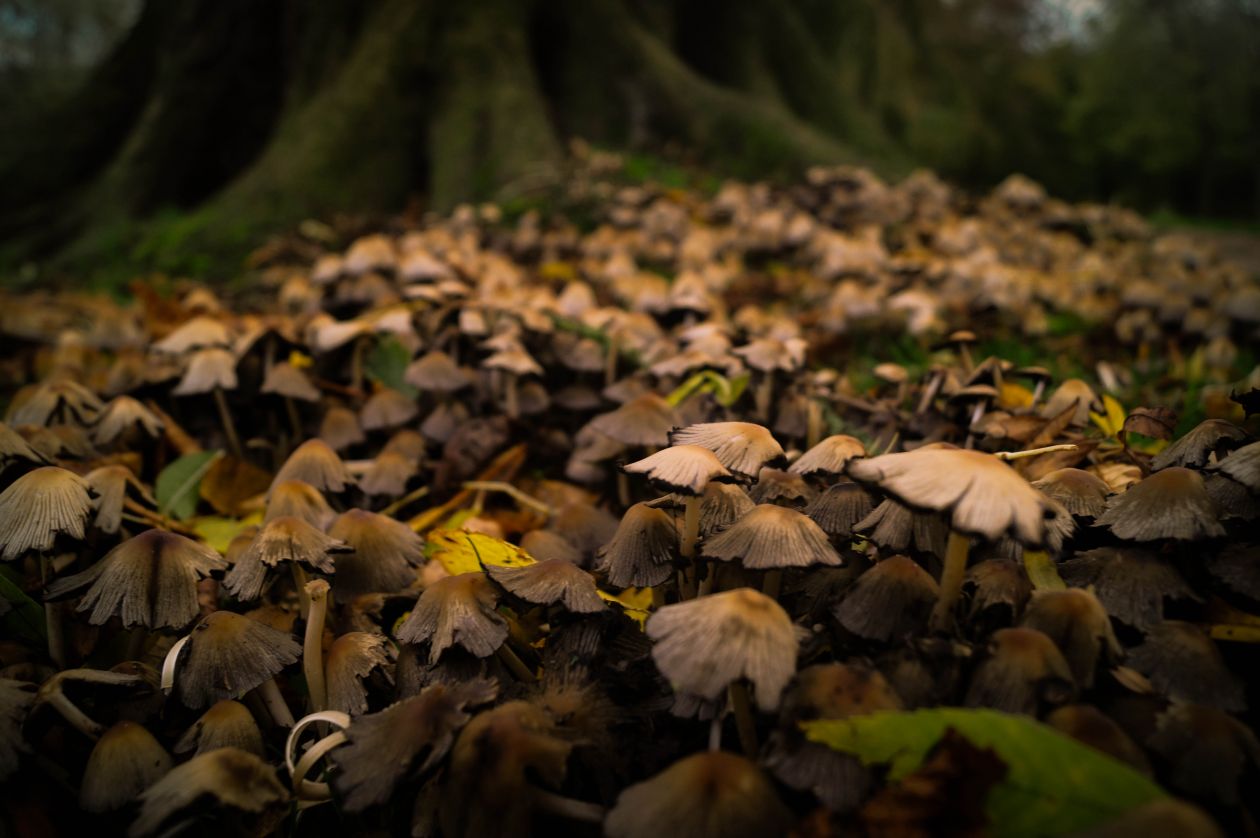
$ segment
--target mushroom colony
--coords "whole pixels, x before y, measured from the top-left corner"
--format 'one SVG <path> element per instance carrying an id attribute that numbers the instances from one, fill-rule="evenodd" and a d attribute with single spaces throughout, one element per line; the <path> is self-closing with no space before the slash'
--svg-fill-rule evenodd
<path id="1" fill-rule="evenodd" d="M 819 168 L 791 187 L 728 182 L 713 194 L 624 182 L 598 154 L 579 166 L 553 212 L 478 206 L 347 232 L 317 224 L 258 249 L 247 288 L 138 280 L 127 302 L 67 292 L 6 293 L 0 301 L 0 594 L 0 833 L 49 836 L 87 827 L 111 834 L 514 836 L 553 834 L 622 838 L 951 834 L 1258 835 L 1257 644 L 1260 640 L 1260 354 L 1260 284 L 1191 238 L 1157 234 L 1133 212 L 1063 203 L 1016 175 L 982 198 L 964 196 L 926 172 L 889 186 L 864 169 Z"/>

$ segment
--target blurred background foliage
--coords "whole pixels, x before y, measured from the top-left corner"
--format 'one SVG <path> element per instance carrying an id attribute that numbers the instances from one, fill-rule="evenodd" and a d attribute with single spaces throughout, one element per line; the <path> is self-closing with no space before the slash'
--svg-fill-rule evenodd
<path id="1" fill-rule="evenodd" d="M 64 0 L 0 0 L 0 271 L 37 262 L 76 272 L 124 259 L 135 266 L 205 274 L 229 271 L 261 237 L 310 217 L 448 207 L 469 199 L 522 200 L 562 178 L 566 142 L 575 136 L 627 154 L 627 174 L 683 170 L 755 178 L 792 176 L 811 163 L 857 163 L 893 180 L 923 165 L 978 191 L 1019 170 L 1066 199 L 1122 202 L 1149 211 L 1253 222 L 1260 218 L 1260 0 L 591 0 Z"/>

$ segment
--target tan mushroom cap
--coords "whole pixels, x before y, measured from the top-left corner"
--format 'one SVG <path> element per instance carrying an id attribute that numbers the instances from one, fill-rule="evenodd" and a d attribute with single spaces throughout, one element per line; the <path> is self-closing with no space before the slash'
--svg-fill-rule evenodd
<path id="1" fill-rule="evenodd" d="M 280 517 L 291 516 L 300 518 L 318 529 L 326 529 L 332 522 L 336 515 L 319 490 L 304 481 L 298 480 L 273 481 L 269 494 L 264 519 L 265 523 Z"/>
<path id="2" fill-rule="evenodd" d="M 1096 517 L 1102 513 L 1106 505 L 1107 498 L 1111 493 L 1110 487 L 1096 475 L 1081 469 L 1071 468 L 1053 470 L 1031 484 L 1049 498 L 1061 504 L 1072 515 L 1087 517 Z"/>
<path id="3" fill-rule="evenodd" d="M 274 769 L 257 756 L 234 748 L 220 748 L 198 756 L 174 768 L 142 794 L 140 812 L 128 831 L 129 838 L 141 838 L 165 833 L 164 826 L 209 796 L 220 810 L 232 810 L 247 816 L 249 834 L 269 834 L 288 811 L 289 795 Z"/>
<path id="4" fill-rule="evenodd" d="M 1243 447 L 1239 448 L 1226 457 L 1209 467 L 1210 470 L 1224 475 L 1248 488 L 1253 493 L 1260 493 L 1260 442 L 1255 442 Z"/>
<path id="5" fill-rule="evenodd" d="M 702 556 L 726 561 L 739 561 L 745 568 L 758 570 L 818 565 L 841 566 L 843 562 L 832 546 L 825 532 L 810 517 L 791 509 L 771 504 L 761 504 L 721 532 L 706 539 L 702 547 Z"/>
<path id="6" fill-rule="evenodd" d="M 838 605 L 833 608 L 833 613 L 844 629 L 859 637 L 884 643 L 916 632 L 926 623 L 929 613 L 939 597 L 939 590 L 935 579 L 909 557 L 894 554 L 880 561 L 860 576 Z"/>
<path id="7" fill-rule="evenodd" d="M 598 613 L 607 607 L 598 594 L 594 578 L 575 564 L 561 559 L 554 559 L 516 568 L 489 566 L 487 571 L 491 578 L 511 593 L 530 603 L 541 605 L 560 605 L 574 613 Z"/>
<path id="8" fill-rule="evenodd" d="M 161 340 L 151 345 L 154 350 L 168 354 L 181 355 L 197 349 L 213 347 L 228 347 L 232 342 L 227 328 L 222 322 L 209 317 L 201 316 L 192 319 L 180 325 Z"/>
<path id="9" fill-rule="evenodd" d="M 741 588 L 663 607 L 649 618 L 646 628 L 648 637 L 654 641 L 653 657 L 659 669 L 669 680 L 676 690 L 713 700 L 740 677 L 753 682 L 756 704 L 764 710 L 775 710 L 784 688 L 794 673 L 798 646 L 796 631 L 789 616 L 774 600 L 752 589 Z"/>
<path id="10" fill-rule="evenodd" d="M 441 762 L 452 747 L 456 733 L 471 719 L 466 707 L 488 703 L 494 699 L 498 688 L 493 680 L 475 679 L 458 685 L 438 683 L 424 688 L 419 694 L 402 700 L 379 712 L 359 717 L 346 729 L 347 744 L 337 749 L 331 756 L 338 769 L 332 779 L 332 785 L 348 811 L 356 812 L 388 801 L 399 784 Z"/>
<path id="11" fill-rule="evenodd" d="M 1091 689 L 1099 660 L 1113 658 L 1119 654 L 1120 648 L 1106 610 L 1094 594 L 1086 590 L 1072 588 L 1065 590 L 1035 592 L 1021 621 L 1021 626 L 1041 631 L 1051 638 L 1062 651 L 1072 670 L 1076 684 L 1083 689 Z"/>
<path id="12" fill-rule="evenodd" d="M 466 372 L 458 366 L 447 353 L 437 350 L 433 350 L 411 362 L 404 373 L 404 380 L 422 392 L 452 393 L 470 385 L 471 381 Z"/>
<path id="13" fill-rule="evenodd" d="M 757 424 L 742 422 L 719 422 L 694 424 L 675 431 L 669 437 L 673 445 L 697 445 L 712 451 L 726 468 L 741 475 L 751 478 L 755 477 L 762 467 L 781 461 L 784 457 L 783 449 L 766 428 Z"/>
<path id="14" fill-rule="evenodd" d="M 359 480 L 359 486 L 365 494 L 371 495 L 397 497 L 405 494 L 408 481 L 420 471 L 417 461 L 399 452 L 382 450 Z"/>
<path id="15" fill-rule="evenodd" d="M 85 571 L 54 581 L 48 588 L 48 598 L 53 599 L 65 596 L 85 586 L 90 586 L 82 597 L 77 610 L 90 611 L 89 623 L 101 626 L 116 615 L 125 627 L 144 626 L 148 628 L 183 628 L 198 616 L 197 585 L 199 580 L 227 567 L 226 561 L 215 551 L 204 545 L 172 532 L 150 529 L 121 543 Z"/>
<path id="16" fill-rule="evenodd" d="M 657 838 L 668 835 L 688 836 L 692 838 L 754 838 L 788 834 L 794 817 L 780 799 L 772 783 L 756 764 L 738 755 L 716 751 L 699 753 L 683 758 L 652 778 L 626 788 L 608 814 L 604 827 L 609 838 Z"/>
<path id="17" fill-rule="evenodd" d="M 994 541 L 1008 534 L 1026 546 L 1039 547 L 1047 541 L 1047 522 L 1055 512 L 1046 498 L 1015 471 L 993 455 L 977 451 L 949 448 L 922 448 L 915 451 L 883 455 L 868 459 L 850 461 L 847 473 L 856 480 L 875 486 L 912 507 L 946 513 L 952 529 Z"/>
<path id="18" fill-rule="evenodd" d="M 649 392 L 628 401 L 613 411 L 596 416 L 590 423 L 590 427 L 623 445 L 653 448 L 663 448 L 669 444 L 669 432 L 680 423 L 679 414 L 666 400 L 654 393 Z"/>
<path id="19" fill-rule="evenodd" d="M 850 482 L 843 482 L 831 486 L 806 507 L 805 512 L 829 537 L 844 539 L 850 538 L 856 525 L 872 513 L 875 507 L 871 496 L 862 485 Z"/>
<path id="20" fill-rule="evenodd" d="M 673 518 L 666 512 L 643 503 L 636 503 L 627 510 L 610 541 L 599 549 L 600 566 L 612 584 L 619 587 L 648 587 L 660 584 L 674 573 L 673 561 L 678 551 L 678 533 Z"/>
<path id="21" fill-rule="evenodd" d="M 78 540 L 84 539 L 87 518 L 92 506 L 88 483 L 76 474 L 56 466 L 47 466 L 32 470 L 11 483 L 0 495 L 0 559 L 9 560 L 18 558 L 28 550 L 47 551 L 52 549 L 56 536 L 61 533 Z"/>
<path id="22" fill-rule="evenodd" d="M 337 517 L 328 527 L 327 535 L 349 545 L 355 552 L 339 554 L 335 560 L 334 593 L 341 599 L 367 593 L 390 593 L 404 589 L 415 581 L 414 567 L 423 563 L 424 540 L 402 521 L 361 509 L 351 509 Z"/>
<path id="23" fill-rule="evenodd" d="M 308 402 L 317 402 L 320 397 L 320 392 L 310 381 L 302 371 L 289 362 L 281 362 L 273 365 L 267 372 L 260 388 L 260 392 Z"/>
<path id="24" fill-rule="evenodd" d="M 155 438 L 161 433 L 164 427 L 164 422 L 145 406 L 132 397 L 121 395 L 108 402 L 98 416 L 93 431 L 93 438 L 98 444 L 105 445 L 115 441 L 132 429 L 138 429 L 147 436 Z"/>
<path id="25" fill-rule="evenodd" d="M 170 392 L 177 396 L 197 395 L 211 392 L 216 389 L 231 391 L 236 389 L 238 385 L 236 370 L 237 359 L 230 350 L 221 348 L 198 349 L 190 358 L 188 364 L 180 383 Z"/>
<path id="26" fill-rule="evenodd" d="M 375 392 L 362 407 L 359 416 L 362 428 L 367 431 L 395 428 L 409 423 L 419 415 L 419 409 L 414 399 L 395 389 L 383 387 Z"/>
<path id="27" fill-rule="evenodd" d="M 151 506 L 156 507 L 157 503 L 145 487 L 127 467 L 115 464 L 100 467 L 86 474 L 84 478 L 95 495 L 92 502 L 96 513 L 93 520 L 93 526 L 102 532 L 109 534 L 117 533 L 121 525 L 124 506 L 128 489 L 132 489 L 139 497 Z"/>
<path id="28" fill-rule="evenodd" d="M 130 721 L 122 721 L 105 731 L 92 750 L 85 767 L 79 794 L 80 805 L 85 811 L 95 813 L 113 812 L 127 805 L 168 772 L 173 765 L 170 755 L 145 727 Z"/>
<path id="29" fill-rule="evenodd" d="M 251 712 L 241 702 L 225 699 L 215 703 L 183 734 L 174 747 L 175 754 L 192 752 L 197 756 L 219 748 L 235 748 L 262 757 L 266 756 L 262 734 Z"/>
<path id="30" fill-rule="evenodd" d="M 288 480 L 299 480 L 322 492 L 339 493 L 355 484 L 355 479 L 335 451 L 321 439 L 310 439 L 300 445 L 290 455 L 275 476 L 268 493 L 269 498 L 277 485 Z"/>
<path id="31" fill-rule="evenodd" d="M 283 562 L 295 562 L 327 575 L 336 571 L 334 556 L 351 552 L 353 548 L 343 542 L 329 536 L 303 519 L 293 516 L 280 516 L 266 522 L 254 537 L 249 546 L 237 559 L 224 578 L 224 586 L 243 602 L 255 599 L 261 594 L 267 571 Z"/>
<path id="32" fill-rule="evenodd" d="M 327 410 L 321 421 L 318 437 L 328 444 L 334 451 L 342 451 L 367 439 L 360 424 L 358 414 L 345 406 L 333 406 Z"/>
<path id="33" fill-rule="evenodd" d="M 352 631 L 337 637 L 325 656 L 325 670 L 327 697 L 327 709 L 344 712 L 353 717 L 363 715 L 368 709 L 367 690 L 363 682 L 375 669 L 385 672 L 391 681 L 388 670 L 391 661 L 390 644 L 384 635 L 360 631 Z"/>
<path id="34" fill-rule="evenodd" d="M 847 463 L 852 459 L 865 457 L 867 453 L 864 444 L 854 437 L 842 434 L 826 437 L 807 451 L 787 469 L 792 473 L 807 476 L 819 475 L 836 476 L 843 474 Z"/>
<path id="35" fill-rule="evenodd" d="M 508 637 L 508 625 L 495 609 L 500 596 L 484 573 L 478 571 L 443 578 L 429 585 L 421 595 L 410 615 L 397 632 L 397 638 L 403 643 L 430 643 L 429 663 L 436 663 L 444 650 L 457 644 L 478 658 L 492 656 Z"/>
<path id="36" fill-rule="evenodd" d="M 1216 507 L 1207 492 L 1201 473 L 1183 467 L 1169 467 L 1152 474 L 1108 501 L 1106 510 L 1097 520 L 1098 524 L 1109 528 L 1120 539 L 1143 542 L 1170 539 L 1188 541 L 1225 535 L 1225 529 L 1219 521 Z"/>
<path id="37" fill-rule="evenodd" d="M 1027 628 L 1004 628 L 991 635 L 986 655 L 973 673 L 964 702 L 968 707 L 986 707 L 1009 713 L 1037 714 L 1043 703 L 1056 705 L 1065 703 L 1075 697 L 1075 686 L 1071 669 L 1054 641 L 1042 632 Z"/>
<path id="38" fill-rule="evenodd" d="M 623 466 L 625 473 L 642 474 L 655 483 L 680 493 L 699 496 L 711 480 L 730 480 L 733 476 L 711 450 L 700 446 L 677 444 L 652 454 L 645 458 Z"/>
<path id="39" fill-rule="evenodd" d="M 216 611 L 206 616 L 194 627 L 178 657 L 175 677 L 174 694 L 184 705 L 194 709 L 205 707 L 225 698 L 237 698 L 270 679 L 301 656 L 302 647 L 291 636 L 244 616 L 227 611 Z"/>

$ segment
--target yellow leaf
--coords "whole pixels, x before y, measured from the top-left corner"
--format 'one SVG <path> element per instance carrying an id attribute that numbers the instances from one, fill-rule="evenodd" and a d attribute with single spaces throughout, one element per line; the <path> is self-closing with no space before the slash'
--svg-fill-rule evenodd
<path id="1" fill-rule="evenodd" d="M 1105 409 L 1105 415 L 1090 412 L 1090 419 L 1109 437 L 1116 437 L 1123 428 L 1124 422 L 1127 416 L 1123 406 L 1113 397 L 1105 394 L 1102 398 Z"/>
<path id="2" fill-rule="evenodd" d="M 618 594 L 612 594 L 600 589 L 597 594 L 607 602 L 619 604 L 624 609 L 625 613 L 639 624 L 642 629 L 650 613 L 653 595 L 652 587 L 628 588 Z"/>
<path id="3" fill-rule="evenodd" d="M 1255 644 L 1260 642 L 1260 627 L 1251 625 L 1213 624 L 1207 627 L 1209 636 L 1217 640 Z"/>
<path id="4" fill-rule="evenodd" d="M 205 542 L 208 546 L 221 554 L 226 554 L 229 545 L 233 539 L 247 528 L 262 523 L 262 513 L 256 513 L 239 519 L 216 516 L 205 516 L 194 519 L 189 522 L 194 530 Z"/>
<path id="5" fill-rule="evenodd" d="M 507 567 L 520 567 L 532 564 L 536 561 L 519 547 L 488 535 L 460 530 L 439 529 L 429 533 L 426 538 L 426 554 L 429 559 L 438 561 L 450 575 L 480 571 L 484 565 Z"/>
<path id="6" fill-rule="evenodd" d="M 295 350 L 290 353 L 288 360 L 290 365 L 298 369 L 309 368 L 313 363 L 312 358 L 304 353 Z"/>
<path id="7" fill-rule="evenodd" d="M 571 281 L 577 278 L 577 273 L 572 264 L 564 261 L 549 261 L 543 263 L 539 268 L 539 273 L 541 278 L 549 280 L 556 280 Z"/>
<path id="8" fill-rule="evenodd" d="M 1033 404 L 1033 393 L 1028 389 L 1016 383 L 1004 381 L 1000 390 L 999 407 L 1008 410 L 1027 408 Z"/>

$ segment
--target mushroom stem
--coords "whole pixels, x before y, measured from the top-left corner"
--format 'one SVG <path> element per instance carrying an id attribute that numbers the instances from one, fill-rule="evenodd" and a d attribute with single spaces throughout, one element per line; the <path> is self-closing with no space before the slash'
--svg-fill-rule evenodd
<path id="1" fill-rule="evenodd" d="M 544 502 L 528 494 L 511 484 L 503 481 L 489 480 L 473 480 L 464 482 L 463 487 L 471 490 L 500 492 L 508 495 L 522 505 L 532 509 L 549 518 L 553 513 L 552 508 Z"/>
<path id="2" fill-rule="evenodd" d="M 617 371 L 619 348 L 617 337 L 614 335 L 610 335 L 608 344 L 606 349 L 605 370 L 605 386 L 610 386 L 615 383 Z"/>
<path id="3" fill-rule="evenodd" d="M 506 377 L 504 395 L 504 408 L 505 414 L 509 420 L 516 420 L 519 416 L 519 400 L 517 386 L 517 377 L 513 374 L 509 373 Z"/>
<path id="4" fill-rule="evenodd" d="M 141 661 L 144 656 L 146 648 L 148 636 L 148 631 L 142 624 L 132 628 L 129 634 L 127 652 L 127 660 L 134 661 Z"/>
<path id="5" fill-rule="evenodd" d="M 352 350 L 350 386 L 352 391 L 361 396 L 363 392 L 363 380 L 364 376 L 363 365 L 364 361 L 363 356 L 366 350 L 367 342 L 367 336 L 361 336 L 356 339 Z"/>
<path id="6" fill-rule="evenodd" d="M 600 805 L 567 797 L 535 787 L 533 789 L 535 803 L 538 808 L 551 814 L 573 820 L 597 824 L 602 823 L 607 811 Z"/>
<path id="7" fill-rule="evenodd" d="M 65 640 L 61 615 L 60 603 L 47 601 L 44 605 L 49 658 L 59 670 L 66 668 Z M 39 558 L 42 581 L 45 586 L 50 582 L 54 574 L 52 559 L 48 555 L 41 553 Z"/>
<path id="8" fill-rule="evenodd" d="M 814 447 L 822 439 L 823 421 L 822 408 L 817 398 L 808 397 L 807 404 L 806 450 Z"/>
<path id="9" fill-rule="evenodd" d="M 624 471 L 617 469 L 616 472 L 618 498 L 619 502 L 623 508 L 628 508 L 631 504 L 630 486 L 628 477 Z"/>
<path id="10" fill-rule="evenodd" d="M 677 583 L 680 602 L 681 601 L 695 598 L 697 594 L 694 579 L 694 568 L 680 568 L 677 573 Z"/>
<path id="11" fill-rule="evenodd" d="M 1043 378 L 1037 381 L 1034 388 L 1032 396 L 1032 400 L 1029 406 L 1030 410 L 1038 405 L 1046 387 L 1046 380 Z"/>
<path id="12" fill-rule="evenodd" d="M 243 451 L 222 388 L 215 386 L 212 392 L 220 416 L 220 420 L 232 454 L 237 460 L 243 460 Z"/>
<path id="13" fill-rule="evenodd" d="M 329 585 L 325 580 L 317 579 L 306 583 L 303 594 L 309 598 L 310 610 L 305 629 L 302 660 L 304 674 L 306 678 L 312 713 L 326 709 L 327 699 L 323 655 L 323 635 L 327 612 Z"/>
<path id="14" fill-rule="evenodd" d="M 940 582 L 938 599 L 930 617 L 930 628 L 935 631 L 948 631 L 952 625 L 954 607 L 960 594 L 966 571 L 969 547 L 969 538 L 952 529 L 949 536 Z"/>
<path id="15" fill-rule="evenodd" d="M 737 681 L 729 685 L 728 693 L 729 700 L 734 713 L 741 746 L 746 756 L 755 760 L 758 747 L 755 726 L 747 686 L 741 681 Z"/>
<path id="16" fill-rule="evenodd" d="M 772 371 L 767 371 L 762 376 L 755 393 L 755 408 L 758 421 L 764 424 L 768 424 L 770 416 L 770 409 L 773 396 L 774 380 Z"/>
<path id="17" fill-rule="evenodd" d="M 943 374 L 936 372 L 931 378 L 925 388 L 921 396 L 915 411 L 916 415 L 921 415 L 929 409 L 939 390 L 943 380 Z"/>
<path id="18" fill-rule="evenodd" d="M 974 367 L 972 356 L 967 343 L 964 342 L 959 344 L 959 353 L 963 366 L 964 372 L 969 374 Z"/>
<path id="19" fill-rule="evenodd" d="M 286 396 L 284 399 L 289 420 L 294 437 L 292 445 L 294 448 L 302 442 L 303 434 L 302 422 L 295 401 L 290 397 Z"/>
<path id="20" fill-rule="evenodd" d="M 1078 449 L 1077 444 L 1068 443 L 1063 444 L 1057 444 L 1034 449 L 1012 452 L 997 452 L 994 456 L 1006 461 L 1028 458 L 1038 456 L 1042 454 L 1063 451 L 1074 451 Z"/>
<path id="21" fill-rule="evenodd" d="M 1022 557 L 1025 570 L 1035 590 L 1065 590 L 1067 587 L 1046 551 L 1025 549 Z"/>
<path id="22" fill-rule="evenodd" d="M 532 683 L 537 680 L 535 675 L 508 646 L 505 641 L 496 651 L 498 657 L 517 679 L 525 683 Z"/>
<path id="23" fill-rule="evenodd" d="M 311 601 L 306 588 L 308 581 L 305 571 L 295 562 L 290 561 L 289 565 L 295 588 L 298 594 L 300 615 L 303 620 L 309 621 Z"/>
<path id="24" fill-rule="evenodd" d="M 418 488 L 382 508 L 378 513 L 387 517 L 391 517 L 401 509 L 409 504 L 426 496 L 431 488 L 427 485 Z"/>
<path id="25" fill-rule="evenodd" d="M 700 520 L 700 509 L 702 501 L 701 495 L 684 497 L 684 527 L 680 550 L 681 555 L 685 560 L 694 558 L 699 534 Z"/>
<path id="26" fill-rule="evenodd" d="M 104 727 L 89 717 L 68 698 L 61 690 L 57 689 L 46 697 L 46 702 L 57 710 L 67 723 L 93 740 L 97 740 L 104 731 Z"/>
<path id="27" fill-rule="evenodd" d="M 294 720 L 290 710 L 284 700 L 275 679 L 271 678 L 255 688 L 257 693 L 275 724 L 281 727 L 290 728 L 294 725 Z"/>
<path id="28" fill-rule="evenodd" d="M 710 723 L 708 750 L 711 752 L 716 752 L 721 750 L 722 731 L 722 714 L 719 713 L 714 716 Z"/>
<path id="29" fill-rule="evenodd" d="M 762 591 L 770 598 L 777 600 L 781 592 L 783 572 L 782 569 L 774 569 L 766 572 L 763 579 L 763 584 Z"/>

